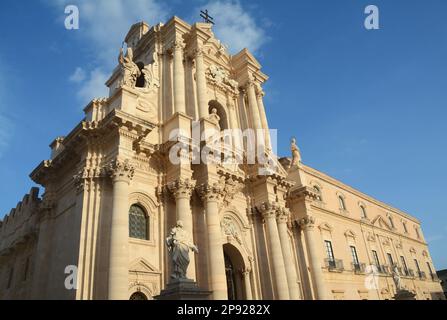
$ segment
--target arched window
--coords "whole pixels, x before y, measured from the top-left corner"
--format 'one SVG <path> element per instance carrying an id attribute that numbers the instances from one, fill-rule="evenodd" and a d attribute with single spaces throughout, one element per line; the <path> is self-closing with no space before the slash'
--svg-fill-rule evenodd
<path id="1" fill-rule="evenodd" d="M 144 210 L 138 205 L 132 205 L 129 211 L 129 237 L 137 239 L 149 240 L 149 220 L 148 216 Z"/>
<path id="2" fill-rule="evenodd" d="M 395 228 L 393 219 L 391 215 L 389 213 L 388 215 L 388 219 L 392 228 Z"/>
<path id="3" fill-rule="evenodd" d="M 367 215 L 366 210 L 364 205 L 360 205 L 361 213 L 361 217 L 363 218 L 367 218 Z"/>
<path id="4" fill-rule="evenodd" d="M 346 206 L 345 201 L 343 197 L 341 196 L 337 197 L 339 198 L 339 201 L 340 209 L 344 211 L 348 210 L 346 208 Z"/>
<path id="5" fill-rule="evenodd" d="M 141 75 L 137 78 L 136 82 L 135 87 L 140 88 L 144 88 L 145 86 L 145 79 L 144 75 L 142 71 L 144 68 L 144 63 L 142 62 L 137 62 L 136 64 L 139 68 L 141 72 Z"/>

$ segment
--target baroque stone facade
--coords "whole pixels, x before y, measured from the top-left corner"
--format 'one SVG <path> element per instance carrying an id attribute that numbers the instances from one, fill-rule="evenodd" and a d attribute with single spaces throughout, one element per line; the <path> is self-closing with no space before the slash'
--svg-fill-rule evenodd
<path id="1" fill-rule="evenodd" d="M 180 220 L 199 248 L 199 254 L 192 255 L 187 276 L 197 282 L 200 288 L 211 291 L 214 299 L 391 299 L 396 291 L 391 270 L 397 264 L 403 286 L 416 294 L 418 299 L 439 299 L 442 292 L 418 219 L 374 199 L 302 163 L 296 140 L 292 144 L 292 158 L 273 159 L 277 169 L 269 175 L 258 174 L 261 163 L 191 164 L 190 160 L 174 164 L 168 158 L 173 147 L 172 132 L 179 129 L 186 133 L 181 142 L 189 145 L 194 123 L 199 121 L 201 130 L 211 127 L 220 129 L 268 129 L 261 85 L 268 79 L 253 55 L 246 49 L 232 56 L 213 34 L 209 23 L 188 24 L 175 16 L 166 23 L 151 27 L 143 22 L 132 26 L 125 40 L 128 48 L 120 53 L 117 66 L 107 83 L 110 93 L 108 98 L 94 99 L 85 109 L 85 118 L 67 136 L 57 138 L 51 145 L 51 159 L 42 162 L 29 176 L 46 190 L 41 199 L 35 187 L 0 224 L 0 299 L 152 299 L 170 282 L 171 267 L 165 243 L 170 229 Z M 246 158 L 244 141 L 233 135 L 234 157 Z M 77 266 L 76 289 L 66 285 L 71 275 L 66 266 Z M 265 143 L 269 151 L 270 135 L 265 131 Z M 181 153 L 182 159 L 191 160 L 190 153 Z M 377 267 L 372 273 L 367 270 L 371 265 Z"/>

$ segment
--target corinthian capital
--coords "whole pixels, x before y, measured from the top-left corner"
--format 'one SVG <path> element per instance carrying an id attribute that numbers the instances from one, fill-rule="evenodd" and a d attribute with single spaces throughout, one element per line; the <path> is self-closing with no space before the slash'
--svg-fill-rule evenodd
<path id="1" fill-rule="evenodd" d="M 219 201 L 223 198 L 224 194 L 224 187 L 219 183 L 214 183 L 212 184 L 206 183 L 201 185 L 197 188 L 197 190 L 199 195 L 204 202 L 213 201 Z"/>
<path id="2" fill-rule="evenodd" d="M 258 210 L 265 219 L 271 218 L 275 218 L 277 214 L 279 207 L 278 203 L 274 202 L 267 201 L 257 206 L 257 208 Z"/>
<path id="3" fill-rule="evenodd" d="M 196 57 L 202 57 L 204 53 L 204 52 L 203 48 L 199 47 L 198 47 L 194 49 L 193 52 L 193 56 Z"/>
<path id="4" fill-rule="evenodd" d="M 263 97 L 265 96 L 265 92 L 264 92 L 260 83 L 257 82 L 254 84 L 255 90 L 257 97 Z"/>
<path id="5" fill-rule="evenodd" d="M 196 181 L 190 179 L 186 179 L 180 178 L 179 179 L 170 183 L 168 183 L 167 187 L 172 194 L 173 194 L 176 199 L 179 198 L 190 198 L 193 190 L 194 190 L 196 183 Z"/>
<path id="6" fill-rule="evenodd" d="M 107 168 L 107 171 L 110 177 L 112 178 L 113 182 L 123 181 L 130 182 L 132 179 L 134 175 L 134 168 L 127 159 L 125 161 L 117 159 L 111 162 Z"/>
<path id="7" fill-rule="evenodd" d="M 173 44 L 172 47 L 172 48 L 174 51 L 177 50 L 183 50 L 185 46 L 184 47 L 184 42 L 182 40 L 176 39 Z"/>
<path id="8" fill-rule="evenodd" d="M 303 229 L 312 229 L 315 225 L 315 217 L 308 215 L 307 216 L 299 220 L 298 221 L 298 225 Z"/>
<path id="9" fill-rule="evenodd" d="M 288 223 L 290 215 L 290 211 L 287 208 L 281 207 L 277 210 L 277 220 L 279 224 L 284 223 Z"/>

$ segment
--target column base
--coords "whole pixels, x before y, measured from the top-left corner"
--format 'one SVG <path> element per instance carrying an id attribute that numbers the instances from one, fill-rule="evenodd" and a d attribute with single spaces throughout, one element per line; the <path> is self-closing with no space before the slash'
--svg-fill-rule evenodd
<path id="1" fill-rule="evenodd" d="M 173 281 L 167 285 L 166 289 L 161 291 L 160 295 L 153 297 L 157 300 L 210 300 L 211 295 L 211 291 L 200 289 L 195 281 L 188 279 L 178 279 Z"/>

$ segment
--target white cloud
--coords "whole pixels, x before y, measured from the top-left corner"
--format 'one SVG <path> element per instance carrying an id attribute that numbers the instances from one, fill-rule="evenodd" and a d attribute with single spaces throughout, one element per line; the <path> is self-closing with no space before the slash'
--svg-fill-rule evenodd
<path id="1" fill-rule="evenodd" d="M 77 67 L 73 74 L 69 77 L 70 82 L 79 83 L 85 80 L 86 76 L 86 72 L 80 67 Z"/>
<path id="2" fill-rule="evenodd" d="M 239 1 L 227 0 L 221 1 L 212 1 L 205 5 L 201 6 L 201 9 L 205 8 L 209 10 L 210 15 L 214 17 L 216 23 L 213 30 L 217 38 L 227 45 L 230 52 L 234 54 L 247 47 L 252 53 L 256 53 L 268 39 L 265 31 L 253 16 L 252 14 L 244 9 Z"/>
<path id="3" fill-rule="evenodd" d="M 97 68 L 92 70 L 89 75 L 87 80 L 83 83 L 78 93 L 79 98 L 84 102 L 87 102 L 91 100 L 95 97 L 104 97 L 108 96 L 108 90 L 104 83 L 105 83 L 109 76 L 108 74 L 104 72 L 101 68 Z"/>
<path id="4" fill-rule="evenodd" d="M 90 69 L 76 69 L 69 79 L 73 82 L 79 84 L 79 90 L 78 95 L 84 102 L 100 95 L 104 95 L 106 89 L 104 83 L 110 75 L 117 62 L 118 53 L 124 39 L 131 25 L 143 20 L 152 25 L 166 20 L 168 11 L 162 3 L 162 1 L 150 0 L 70 0 L 44 0 L 49 4 L 54 7 L 60 17 L 65 19 L 65 15 L 64 10 L 66 5 L 76 5 L 79 9 L 79 30 L 66 30 L 79 36 L 80 44 L 89 50 L 89 57 L 94 57 L 89 63 Z M 59 22 L 61 28 L 64 28 L 63 20 Z"/>

